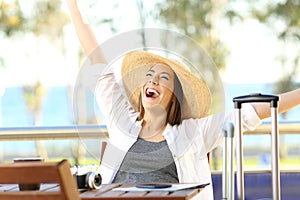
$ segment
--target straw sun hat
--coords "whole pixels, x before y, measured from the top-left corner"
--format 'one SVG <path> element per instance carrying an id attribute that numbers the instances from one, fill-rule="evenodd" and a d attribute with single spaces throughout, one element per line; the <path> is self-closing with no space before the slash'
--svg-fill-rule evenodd
<path id="1" fill-rule="evenodd" d="M 129 98 L 130 103 L 137 112 L 138 110 L 138 102 L 143 80 L 147 72 L 153 65 L 158 64 L 164 64 L 170 67 L 177 75 L 181 83 L 183 89 L 184 97 L 183 101 L 183 105 L 181 105 L 182 115 L 182 119 L 197 118 L 206 116 L 209 110 L 211 103 L 211 97 L 209 89 L 203 80 L 192 73 L 188 70 L 186 66 L 176 61 L 171 60 L 155 54 L 144 51 L 134 51 L 125 55 L 123 60 L 121 72 L 123 84 L 125 89 L 126 94 Z"/>

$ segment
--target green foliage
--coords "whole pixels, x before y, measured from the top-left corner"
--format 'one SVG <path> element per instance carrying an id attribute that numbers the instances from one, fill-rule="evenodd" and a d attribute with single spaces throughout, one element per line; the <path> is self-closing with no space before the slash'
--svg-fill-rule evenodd
<path id="1" fill-rule="evenodd" d="M 284 40 L 293 38 L 299 41 L 300 37 L 300 1 L 296 0 L 273 1 L 269 1 L 261 2 L 263 1 L 245 0 L 239 2 L 235 0 L 228 0 L 225 16 L 232 22 L 236 20 L 242 20 L 246 18 L 253 18 L 270 27 L 276 32 L 279 38 Z"/>
<path id="2" fill-rule="evenodd" d="M 300 40 L 300 1 L 291 0 L 287 0 L 283 2 L 281 1 L 276 3 L 272 1 L 268 2 L 267 5 L 263 6 L 259 8 L 253 8 L 252 12 L 253 16 L 259 20 L 260 22 L 264 23 L 273 28 L 273 30 L 277 31 L 279 39 L 284 39 L 282 40 L 291 39 L 295 40 L 299 42 Z M 281 21 L 281 27 L 275 27 Z"/>
<path id="3" fill-rule="evenodd" d="M 157 3 L 155 7 L 158 11 L 156 17 L 160 20 L 165 22 L 169 26 L 177 29 L 181 32 L 197 41 L 208 53 L 212 58 L 216 65 L 219 69 L 225 69 L 225 59 L 228 53 L 227 49 L 224 45 L 214 33 L 214 23 L 217 18 L 215 18 L 215 5 L 209 0 L 175 0 L 177 1 L 169 0 L 164 0 Z"/>
<path id="4" fill-rule="evenodd" d="M 34 34 L 38 35 L 42 35 L 47 37 L 51 40 L 56 40 L 57 38 L 61 38 L 63 35 L 63 30 L 64 26 L 70 22 L 68 17 L 66 13 L 61 10 L 61 0 L 46 0 L 42 1 L 37 1 L 33 9 L 33 13 L 29 20 L 31 21 L 32 25 L 31 29 Z"/>
<path id="5" fill-rule="evenodd" d="M 23 10 L 18 1 L 18 0 L 9 1 L 3 0 L 0 5 L 1 6 L 0 17 L 0 31 L 4 32 L 5 36 L 10 37 L 14 34 L 21 32 L 28 32 L 33 33 L 36 35 L 42 35 L 47 37 L 51 40 L 55 40 L 63 35 L 63 27 L 70 22 L 68 17 L 66 13 L 62 11 L 61 6 L 62 3 L 61 0 L 40 0 L 35 2 L 31 11 L 29 15 L 25 15 Z"/>
<path id="6" fill-rule="evenodd" d="M 9 37 L 16 33 L 16 32 L 23 31 L 24 29 L 24 25 L 26 21 L 24 17 L 23 13 L 17 0 L 13 0 L 15 1 L 5 2 L 7 1 L 1 1 L 0 6 L 1 10 L 0 11 L 0 30 L 2 33 L 3 31 L 5 35 Z"/>
<path id="7" fill-rule="evenodd" d="M 29 112 L 32 117 L 32 125 L 34 125 L 39 121 L 39 117 L 42 105 L 43 98 L 45 94 L 46 90 L 45 89 L 40 83 L 38 80 L 35 84 L 31 85 L 27 85 L 23 86 L 23 93 L 24 99 L 26 103 L 28 112 Z"/>
<path id="8" fill-rule="evenodd" d="M 202 36 L 202 37 L 207 35 L 207 31 L 209 31 L 211 27 L 211 22 L 209 18 L 209 14 L 212 9 L 212 6 L 209 1 L 202 1 L 178 0 L 176 1 L 170 0 L 166 0 L 156 5 L 159 10 L 159 15 L 166 23 L 175 25 L 179 28 L 183 30 L 186 35 L 191 36 L 196 34 Z"/>

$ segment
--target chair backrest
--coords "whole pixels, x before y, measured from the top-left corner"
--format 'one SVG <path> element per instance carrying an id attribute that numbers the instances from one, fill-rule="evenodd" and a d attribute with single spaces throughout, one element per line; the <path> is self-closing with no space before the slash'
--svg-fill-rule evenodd
<path id="1" fill-rule="evenodd" d="M 16 200 L 20 199 L 25 200 L 29 199 L 32 200 L 78 200 L 80 199 L 75 180 L 71 173 L 70 166 L 67 160 L 63 160 L 59 162 L 25 162 L 4 164 L 0 164 L 0 192 L 0 199 L 7 200 L 11 199 Z M 11 191 L 5 191 L 1 190 L 1 186 L 2 187 L 6 186 L 3 184 L 34 184 L 39 183 L 43 184 L 48 183 L 53 183 L 58 185 L 60 187 L 55 187 L 55 189 L 45 191 L 41 186 L 41 190 L 27 191 L 19 191 L 18 189 Z"/>
<path id="2" fill-rule="evenodd" d="M 105 142 L 104 140 L 101 144 L 100 158 L 100 163 L 98 164 L 101 164 L 103 157 L 107 144 L 106 140 Z"/>

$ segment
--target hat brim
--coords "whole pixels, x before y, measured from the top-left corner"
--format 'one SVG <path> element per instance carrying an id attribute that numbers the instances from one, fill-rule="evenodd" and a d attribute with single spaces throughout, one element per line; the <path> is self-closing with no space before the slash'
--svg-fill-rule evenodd
<path id="1" fill-rule="evenodd" d="M 153 65 L 158 64 L 164 64 L 170 67 L 177 75 L 179 79 L 182 86 L 184 95 L 183 104 L 181 106 L 182 114 L 181 112 L 182 119 L 194 118 L 198 118 L 203 117 L 207 115 L 211 105 L 211 95 L 208 87 L 201 77 L 199 77 L 190 72 L 182 63 L 165 58 L 156 54 L 144 51 L 134 51 L 125 55 L 122 63 L 122 67 L 121 71 L 122 79 L 126 94 L 128 97 L 131 104 L 136 111 L 138 111 L 138 104 L 141 84 L 147 72 Z"/>

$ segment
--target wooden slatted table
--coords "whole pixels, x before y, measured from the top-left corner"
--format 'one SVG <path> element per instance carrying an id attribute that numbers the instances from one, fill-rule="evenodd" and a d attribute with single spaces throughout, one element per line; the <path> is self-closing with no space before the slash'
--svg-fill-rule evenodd
<path id="1" fill-rule="evenodd" d="M 127 192 L 125 191 L 119 191 L 113 190 L 116 188 L 132 186 L 127 184 L 126 185 L 120 184 L 103 184 L 100 189 L 96 190 L 79 190 L 80 194 L 80 198 L 83 200 L 122 200 L 126 199 L 143 200 L 147 199 L 150 200 L 166 199 L 173 200 L 187 200 L 192 198 L 200 192 L 204 188 L 188 189 L 171 192 L 159 191 Z M 2 185 L 0 183 L 0 192 L 10 192 L 19 190 L 18 185 L 14 184 L 10 184 Z M 42 184 L 40 190 L 46 192 L 50 192 L 54 190 L 59 190 L 58 184 Z"/>
<path id="2" fill-rule="evenodd" d="M 140 192 L 134 191 L 127 192 L 129 191 L 117 191 L 113 189 L 123 187 L 133 186 L 133 185 L 112 184 L 108 184 L 106 185 L 102 185 L 102 187 L 98 190 L 91 190 L 82 192 L 80 196 L 82 200 L 93 200 L 97 199 L 106 200 L 113 200 L 111 199 L 118 200 L 131 199 L 140 200 L 151 199 L 155 200 L 160 199 L 184 200 L 186 200 L 190 199 L 199 193 L 204 188 L 188 189 L 171 192 L 159 191 L 144 191 Z"/>

